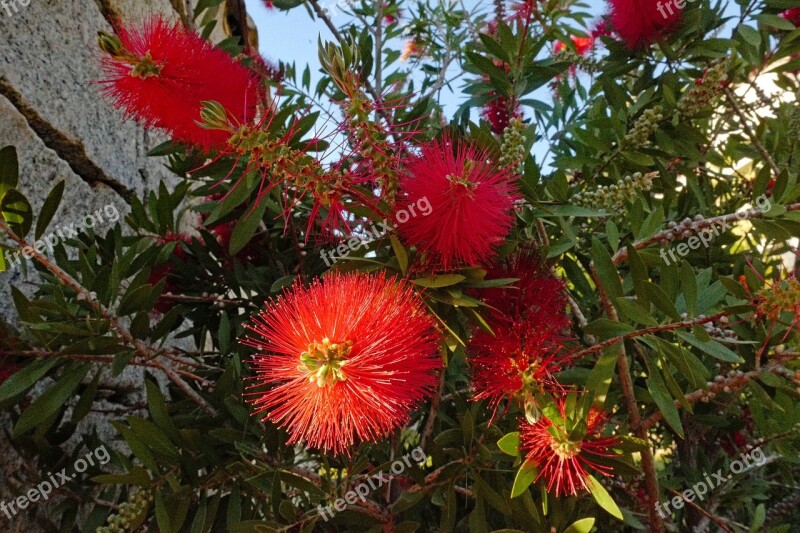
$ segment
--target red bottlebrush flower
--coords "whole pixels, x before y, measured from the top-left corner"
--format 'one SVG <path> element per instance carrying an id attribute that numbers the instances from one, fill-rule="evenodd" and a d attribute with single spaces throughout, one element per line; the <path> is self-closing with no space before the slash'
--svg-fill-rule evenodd
<path id="1" fill-rule="evenodd" d="M 608 0 L 611 8 L 609 19 L 614 29 L 630 49 L 634 49 L 649 45 L 673 29 L 677 24 L 681 16 L 681 11 L 674 2 L 654 0 Z"/>
<path id="2" fill-rule="evenodd" d="M 271 10 L 275 8 L 273 1 L 265 0 L 263 2 L 263 4 L 267 10 Z"/>
<path id="3" fill-rule="evenodd" d="M 428 263 L 445 270 L 464 265 L 475 266 L 488 262 L 512 227 L 514 220 L 513 205 L 518 196 L 512 181 L 511 171 L 490 163 L 488 153 L 472 144 L 458 143 L 447 138 L 440 141 L 432 141 L 421 147 L 419 155 L 410 158 L 400 179 L 401 196 L 397 206 L 398 212 L 426 199 L 431 207 L 430 215 L 412 217 L 398 227 L 406 241 L 428 255 Z"/>
<path id="4" fill-rule="evenodd" d="M 526 455 L 526 459 L 536 465 L 539 471 L 535 482 L 544 479 L 548 492 L 554 492 L 556 496 L 576 495 L 583 490 L 588 490 L 589 468 L 605 476 L 611 476 L 612 468 L 598 463 L 597 458 L 614 456 L 613 448 L 617 443 L 617 437 L 603 437 L 600 433 L 607 421 L 607 415 L 596 409 L 591 409 L 586 421 L 586 432 L 583 438 L 574 440 L 570 438 L 571 428 L 566 425 L 564 402 L 560 400 L 558 407 L 561 413 L 560 420 L 553 420 L 543 417 L 533 424 L 522 422 L 520 426 L 520 450 Z"/>
<path id="5" fill-rule="evenodd" d="M 800 27 L 800 7 L 795 8 L 791 8 L 786 10 L 787 11 L 782 12 L 780 16 L 790 22 L 796 26 Z"/>
<path id="6" fill-rule="evenodd" d="M 4 383 L 4 382 L 18 371 L 21 369 L 15 364 L 4 363 L 5 366 L 0 370 L 0 385 Z"/>
<path id="7" fill-rule="evenodd" d="M 255 117 L 259 96 L 259 89 L 253 72 L 234 60 L 227 52 L 213 46 L 199 36 L 156 16 L 137 28 L 118 28 L 117 37 L 103 35 L 100 40 L 102 49 L 110 55 L 101 62 L 106 76 L 103 92 L 128 116 L 147 126 L 167 130 L 175 140 L 198 146 L 206 150 L 224 146 L 230 135 L 226 131 L 204 128 L 198 124 L 203 101 L 216 101 L 224 107 L 230 119 L 239 123 L 247 123 Z"/>
<path id="8" fill-rule="evenodd" d="M 533 407 L 532 400 L 534 394 L 543 390 L 560 388 L 552 375 L 572 363 L 571 352 L 563 345 L 570 339 L 567 335 L 571 322 L 566 310 L 567 305 L 566 290 L 563 282 L 551 274 L 534 254 L 521 254 L 510 260 L 504 267 L 490 270 L 488 279 L 519 278 L 514 287 L 483 290 L 482 299 L 490 308 L 487 320 L 495 335 L 480 329 L 469 342 L 469 362 L 472 373 L 472 384 L 475 400 L 487 399 L 495 412 L 503 398 L 519 400 L 527 408 Z"/>
<path id="9" fill-rule="evenodd" d="M 509 125 L 512 118 L 516 118 L 521 116 L 520 106 L 517 102 L 512 102 L 507 98 L 500 96 L 495 92 L 491 92 L 493 98 L 483 106 L 482 116 L 490 125 L 492 132 L 498 135 L 502 134 Z"/>
<path id="10" fill-rule="evenodd" d="M 241 342 L 260 351 L 253 360 L 258 387 L 269 385 L 268 391 L 252 393 L 254 406 L 265 418 L 288 430 L 291 444 L 305 439 L 307 446 L 341 454 L 358 441 L 377 441 L 408 420 L 410 411 L 430 395 L 435 386 L 441 363 L 438 353 L 438 336 L 433 319 L 426 313 L 423 302 L 407 284 L 384 277 L 355 273 L 329 275 L 307 287 L 296 285 L 258 315 L 248 329 L 256 336 L 248 336 Z"/>
<path id="11" fill-rule="evenodd" d="M 606 19 L 602 19 L 596 23 L 590 34 L 593 39 L 597 39 L 603 36 L 610 36 L 612 33 L 612 29 L 610 24 Z"/>
<path id="12" fill-rule="evenodd" d="M 570 36 L 571 39 L 575 46 L 578 55 L 583 56 L 593 48 L 595 40 L 593 37 L 582 37 Z M 554 55 L 566 49 L 566 45 L 562 42 L 558 41 L 554 47 Z"/>
<path id="13" fill-rule="evenodd" d="M 401 12 L 396 5 L 384 2 L 382 7 L 383 13 L 383 22 L 388 25 L 398 22 L 401 16 Z"/>
<path id="14" fill-rule="evenodd" d="M 483 109 L 482 116 L 490 125 L 492 132 L 499 135 L 507 128 L 512 118 L 517 118 L 522 116 L 519 103 L 516 98 L 509 98 L 500 94 L 492 90 L 489 94 L 490 100 L 484 105 Z M 495 59 L 494 65 L 507 73 L 511 70 L 507 63 Z M 486 85 L 490 84 L 490 79 L 488 75 L 483 75 L 483 81 Z"/>

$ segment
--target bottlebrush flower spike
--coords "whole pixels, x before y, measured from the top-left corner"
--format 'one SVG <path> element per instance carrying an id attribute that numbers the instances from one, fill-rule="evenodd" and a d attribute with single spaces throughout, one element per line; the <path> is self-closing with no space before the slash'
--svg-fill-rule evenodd
<path id="1" fill-rule="evenodd" d="M 585 436 L 579 439 L 572 435 L 571 427 L 566 426 L 564 400 L 558 402 L 558 408 L 562 415 L 555 420 L 543 417 L 533 424 L 522 422 L 520 426 L 520 450 L 526 455 L 526 459 L 536 465 L 539 471 L 536 481 L 544 480 L 548 491 L 558 496 L 575 495 L 584 490 L 589 490 L 589 468 L 605 476 L 610 476 L 613 468 L 597 463 L 598 458 L 617 455 L 612 449 L 617 443 L 617 437 L 603 437 L 600 433 L 607 421 L 607 416 L 599 410 L 592 408 L 587 417 Z"/>
<path id="2" fill-rule="evenodd" d="M 650 45 L 665 34 L 674 29 L 681 17 L 682 12 L 674 3 L 656 0 L 609 0 L 611 10 L 609 16 L 611 24 L 616 32 L 630 49 L 640 48 Z"/>
<path id="3" fill-rule="evenodd" d="M 800 27 L 800 7 L 795 8 L 791 8 L 786 10 L 787 11 L 782 12 L 780 16 L 790 22 L 796 26 Z"/>
<path id="4" fill-rule="evenodd" d="M 288 430 L 291 444 L 304 440 L 308 446 L 339 454 L 344 453 L 357 441 L 377 441 L 408 420 L 410 412 L 434 390 L 441 363 L 438 353 L 438 336 L 433 319 L 426 312 L 422 300 L 407 284 L 380 276 L 354 273 L 330 275 L 308 287 L 296 285 L 255 317 L 248 329 L 252 332 L 241 342 L 258 350 L 253 362 L 257 387 L 268 386 L 267 391 L 251 393 L 257 413 L 263 413 L 265 418 Z"/>
<path id="5" fill-rule="evenodd" d="M 583 56 L 593 48 L 595 41 L 594 37 L 583 37 L 571 36 L 570 38 L 575 46 L 576 52 L 579 56 Z M 558 54 L 566 49 L 566 45 L 560 41 L 554 45 L 554 54 Z"/>
<path id="6" fill-rule="evenodd" d="M 407 242 L 428 256 L 427 260 L 432 267 L 447 270 L 459 266 L 477 266 L 489 262 L 496 250 L 510 230 L 514 222 L 513 205 L 518 196 L 512 181 L 511 171 L 491 163 L 489 154 L 473 144 L 459 143 L 447 137 L 439 141 L 432 141 L 422 146 L 418 155 L 410 157 L 400 178 L 401 195 L 397 204 L 398 211 L 427 198 L 433 210 L 428 216 L 414 217 L 400 226 L 400 232 Z"/>
<path id="7" fill-rule="evenodd" d="M 565 347 L 571 322 L 566 310 L 567 304 L 565 287 L 562 281 L 551 274 L 534 253 L 525 253 L 514 257 L 504 267 L 490 269 L 488 279 L 519 278 L 514 287 L 482 290 L 482 299 L 490 308 L 487 320 L 495 335 L 480 329 L 470 341 L 468 349 L 474 400 L 487 399 L 495 412 L 503 399 L 517 400 L 529 411 L 536 411 L 534 395 L 545 390 L 556 390 L 560 388 L 552 375 L 572 364 L 571 352 Z M 536 413 L 530 412 L 531 418 L 536 418 Z"/>
<path id="8" fill-rule="evenodd" d="M 176 140 L 197 146 L 206 151 L 223 146 L 231 132 L 204 128 L 198 124 L 203 100 L 218 102 L 237 123 L 247 123 L 255 117 L 260 93 L 254 73 L 234 60 L 227 52 L 216 48 L 202 38 L 178 25 L 155 16 L 138 27 L 129 28 L 119 27 L 116 36 L 101 33 L 99 43 L 102 50 L 109 55 L 103 59 L 101 66 L 105 74 L 103 93 L 128 116 L 149 127 L 164 129 Z"/>

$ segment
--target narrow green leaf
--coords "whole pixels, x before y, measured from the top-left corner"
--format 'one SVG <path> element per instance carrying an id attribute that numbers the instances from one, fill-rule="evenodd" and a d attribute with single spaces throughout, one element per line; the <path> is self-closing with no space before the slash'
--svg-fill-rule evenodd
<path id="1" fill-rule="evenodd" d="M 4 195 L 6 191 L 16 188 L 18 184 L 19 172 L 19 167 L 16 149 L 14 146 L 5 146 L 0 151 L 0 199 Z"/>
<path id="2" fill-rule="evenodd" d="M 52 220 L 61 202 L 66 182 L 62 180 L 53 187 L 42 206 L 37 221 L 35 231 L 35 240 L 39 240 L 42 236 Z"/>
<path id="3" fill-rule="evenodd" d="M 651 282 L 643 282 L 643 287 L 648 298 L 660 311 L 674 320 L 679 320 L 680 316 L 674 304 L 661 287 Z"/>
<path id="4" fill-rule="evenodd" d="M 37 426 L 55 413 L 64 406 L 83 380 L 92 366 L 88 363 L 84 363 L 62 377 L 51 387 L 40 395 L 22 414 L 13 430 L 13 436 L 18 437 Z"/>
<path id="5" fill-rule="evenodd" d="M 613 301 L 624 294 L 618 271 L 612 261 L 611 257 L 603 244 L 595 237 L 592 238 L 592 255 L 597 274 L 605 290 Z"/>
<path id="6" fill-rule="evenodd" d="M 712 340 L 707 342 L 703 342 L 694 335 L 686 332 L 677 332 L 677 336 L 693 346 L 718 359 L 726 362 L 737 363 L 744 362 L 744 359 L 728 348 L 716 341 Z"/>
<path id="7" fill-rule="evenodd" d="M 443 275 L 420 278 L 411 281 L 416 285 L 428 288 L 440 288 L 454 285 L 466 279 L 465 276 L 458 274 L 445 274 Z"/>
<path id="8" fill-rule="evenodd" d="M 621 511 L 608 492 L 599 482 L 595 477 L 589 476 L 588 481 L 589 489 L 596 502 L 605 510 L 614 517 L 622 520 L 623 516 Z"/>
<path id="9" fill-rule="evenodd" d="M 399 265 L 402 273 L 406 275 L 408 267 L 409 261 L 409 255 L 407 250 L 395 235 L 390 235 L 390 239 L 392 247 L 398 260 Z"/>
<path id="10" fill-rule="evenodd" d="M 267 208 L 268 204 L 265 198 L 260 203 L 256 208 L 245 213 L 238 221 L 232 233 L 229 249 L 230 255 L 235 255 L 241 251 L 250 241 L 255 234 Z"/>
<path id="11" fill-rule="evenodd" d="M 674 404 L 674 400 L 668 392 L 666 387 L 657 369 L 651 369 L 650 377 L 646 380 L 647 387 L 651 394 L 657 406 L 663 415 L 664 419 L 681 438 L 685 438 L 678 410 Z"/>
<path id="12" fill-rule="evenodd" d="M 568 527 L 563 533 L 589 533 L 592 529 L 595 522 L 595 518 L 584 518 L 575 522 Z"/>
<path id="13" fill-rule="evenodd" d="M 49 358 L 47 359 L 40 359 L 29 364 L 20 370 L 11 375 L 7 380 L 0 385 L 0 403 L 1 403 L 28 390 L 52 369 L 62 361 L 56 358 Z"/>
<path id="14" fill-rule="evenodd" d="M 520 467 L 516 475 L 511 492 L 511 498 L 517 497 L 524 493 L 535 480 L 539 472 L 535 464 L 527 460 L 526 459 Z"/>

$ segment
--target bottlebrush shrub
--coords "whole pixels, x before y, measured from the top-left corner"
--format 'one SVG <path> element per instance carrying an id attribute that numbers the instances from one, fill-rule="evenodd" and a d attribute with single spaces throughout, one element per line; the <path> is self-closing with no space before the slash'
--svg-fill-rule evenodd
<path id="1" fill-rule="evenodd" d="M 15 148 L 0 149 L 0 267 L 20 269 L 11 293 L 18 315 L 14 328 L 0 325 L 0 402 L 11 443 L 43 479 L 103 444 L 116 451 L 106 465 L 96 463 L 28 511 L 48 530 L 113 531 L 557 531 L 791 531 L 799 520 L 797 455 L 800 444 L 797 243 L 800 227 L 795 59 L 800 45 L 786 2 L 695 2 L 673 21 L 661 21 L 656 2 L 611 2 L 605 13 L 585 13 L 580 2 L 564 1 L 480 4 L 472 12 L 450 4 L 367 3 L 354 18 L 340 11 L 332 20 L 342 41 L 320 43 L 320 60 L 265 69 L 249 46 L 205 44 L 218 2 L 199 3 L 194 33 L 162 22 L 126 20 L 115 36 L 100 36 L 111 104 L 173 137 L 150 151 L 176 175 L 173 181 L 129 200 L 130 210 L 122 222 L 60 241 L 51 252 L 40 245 L 61 199 L 61 185 L 35 210 L 20 191 Z M 551 51 L 574 35 L 592 35 L 591 68 L 575 68 L 579 54 Z M 508 125 L 482 114 L 499 97 L 507 98 Z M 718 472 L 729 479 L 702 494 L 695 487 Z M 407 38 L 418 52 L 397 63 Z M 276 10 L 295 9 L 297 1 L 274 1 Z M 15 250 L 31 257 L 17 267 Z M 30 487 L 30 477 L 7 486 Z M 766 460 L 752 464 L 756 448 Z"/>

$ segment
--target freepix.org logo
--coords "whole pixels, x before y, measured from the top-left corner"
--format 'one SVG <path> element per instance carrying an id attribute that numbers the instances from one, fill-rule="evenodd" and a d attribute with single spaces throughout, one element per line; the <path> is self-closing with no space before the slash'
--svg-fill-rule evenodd
<path id="1" fill-rule="evenodd" d="M 418 446 L 391 464 L 390 469 L 391 474 L 381 471 L 374 475 L 369 476 L 366 480 L 345 493 L 343 497 L 335 500 L 332 505 L 324 507 L 320 504 L 317 508 L 317 512 L 326 522 L 334 516 L 338 512 L 344 511 L 348 505 L 355 505 L 359 498 L 362 502 L 366 502 L 366 497 L 373 491 L 378 489 L 384 485 L 389 483 L 394 477 L 400 475 L 414 464 L 419 464 L 426 460 L 427 456 L 421 446 Z"/>
<path id="2" fill-rule="evenodd" d="M 34 488 L 29 489 L 26 493 L 8 502 L 4 501 L 0 502 L 0 510 L 8 519 L 12 519 L 18 512 L 27 508 L 40 500 L 47 501 L 51 493 L 76 478 L 78 473 L 82 473 L 95 464 L 106 465 L 112 458 L 103 444 L 102 445 L 88 453 L 82 458 L 77 459 L 73 466 L 75 472 L 70 476 L 65 468 L 58 472 L 48 472 L 48 478 L 40 483 Z"/>
<path id="3" fill-rule="evenodd" d="M 5 262 L 8 269 L 19 267 L 23 258 L 30 259 L 36 254 L 42 255 L 46 252 L 51 255 L 55 248 L 60 242 L 77 237 L 88 229 L 95 228 L 102 224 L 113 224 L 120 220 L 120 214 L 116 206 L 109 204 L 85 216 L 81 222 L 62 225 L 54 231 L 38 240 L 32 245 L 13 252 L 5 251 Z"/>
<path id="4" fill-rule="evenodd" d="M 427 197 L 421 197 L 416 203 L 408 205 L 406 209 L 402 209 L 396 212 L 394 217 L 396 223 L 392 224 L 387 218 L 378 223 L 378 229 L 373 225 L 365 229 L 365 238 L 353 237 L 346 241 L 341 243 L 338 247 L 331 251 L 323 249 L 319 254 L 329 268 L 339 260 L 345 258 L 352 252 L 362 246 L 366 248 L 369 244 L 381 238 L 390 232 L 395 230 L 398 226 L 407 222 L 412 218 L 418 216 L 426 216 L 430 215 L 432 211 L 432 207 Z"/>
<path id="5" fill-rule="evenodd" d="M 20 6 L 24 7 L 28 7 L 32 0 L 0 0 L 0 12 L 10 17 L 19 12 Z"/>

